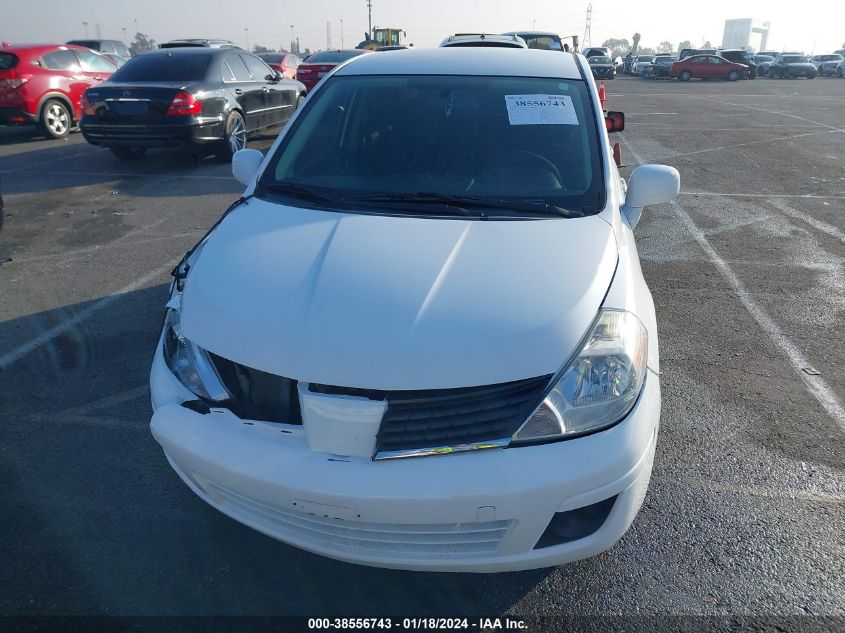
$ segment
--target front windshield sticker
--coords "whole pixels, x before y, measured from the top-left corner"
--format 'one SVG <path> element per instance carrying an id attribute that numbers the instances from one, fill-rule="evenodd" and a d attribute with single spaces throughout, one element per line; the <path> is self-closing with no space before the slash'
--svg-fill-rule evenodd
<path id="1" fill-rule="evenodd" d="M 533 95 L 505 95 L 506 105 L 511 126 L 522 125 L 579 125 L 577 116 L 574 110 L 571 97 L 564 95 L 551 95 L 535 94 Z"/>

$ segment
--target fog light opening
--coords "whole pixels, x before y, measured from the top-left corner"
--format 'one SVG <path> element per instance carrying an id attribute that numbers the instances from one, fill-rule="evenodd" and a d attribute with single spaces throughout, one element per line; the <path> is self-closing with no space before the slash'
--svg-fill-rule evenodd
<path id="1" fill-rule="evenodd" d="M 597 531 L 605 522 L 617 498 L 616 496 L 591 505 L 555 514 L 534 548 L 538 549 L 570 542 L 583 538 Z"/>

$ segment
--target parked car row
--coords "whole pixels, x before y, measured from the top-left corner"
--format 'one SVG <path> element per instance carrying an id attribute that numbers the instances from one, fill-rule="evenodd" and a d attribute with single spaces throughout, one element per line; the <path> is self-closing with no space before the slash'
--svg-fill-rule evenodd
<path id="1" fill-rule="evenodd" d="M 845 77 L 844 50 L 808 58 L 801 53 L 765 51 L 755 55 L 743 49 L 697 49 L 685 48 L 676 56 L 672 54 L 644 55 L 628 57 L 623 61 L 625 74 L 644 77 L 674 77 L 686 81 L 694 78 L 735 80 L 743 78 L 753 79 L 759 76 L 768 76 L 774 78 L 790 78 L 805 77 L 811 79 L 817 76 L 834 76 Z"/>

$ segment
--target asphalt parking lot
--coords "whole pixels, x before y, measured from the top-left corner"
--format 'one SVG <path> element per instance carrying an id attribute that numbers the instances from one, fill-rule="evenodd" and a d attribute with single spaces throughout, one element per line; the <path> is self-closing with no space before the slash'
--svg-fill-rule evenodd
<path id="1" fill-rule="evenodd" d="M 241 191 L 226 165 L 163 152 L 126 164 L 74 134 L 66 141 L 43 141 L 28 129 L 0 129 L 0 170 L 7 217 L 0 238 L 0 497 L 0 614 L 420 614 L 616 614 L 845 615 L 845 326 L 845 81 L 836 79 L 683 83 L 620 78 L 607 84 L 610 109 L 624 110 L 628 121 L 620 139 L 626 175 L 641 161 L 674 165 L 682 175 L 682 194 L 676 203 L 648 209 L 636 232 L 645 275 L 654 295 L 660 331 L 663 415 L 653 478 L 642 512 L 621 542 L 598 557 L 554 569 L 496 575 L 419 574 L 357 567 L 302 552 L 243 527 L 207 506 L 177 479 L 149 432 L 148 370 L 166 299 L 169 271 Z M 266 149 L 273 139 L 263 137 L 250 145 Z"/>

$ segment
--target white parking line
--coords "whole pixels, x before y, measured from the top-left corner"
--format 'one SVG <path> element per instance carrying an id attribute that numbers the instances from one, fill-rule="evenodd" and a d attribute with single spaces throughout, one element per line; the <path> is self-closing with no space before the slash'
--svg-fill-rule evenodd
<path id="1" fill-rule="evenodd" d="M 756 132 L 769 129 L 781 132 L 797 132 L 807 130 L 817 130 L 820 126 L 790 126 L 780 125 L 758 126 L 749 126 L 722 128 L 703 128 L 697 127 L 691 130 L 688 123 L 680 123 L 673 125 L 653 125 L 646 123 L 629 122 L 626 117 L 625 127 L 627 132 L 629 128 L 642 128 L 649 131 L 658 130 L 670 130 L 675 131 L 683 129 L 687 133 L 693 132 L 698 133 L 721 132 Z"/>
<path id="2" fill-rule="evenodd" d="M 831 199 L 836 200 L 845 199 L 845 193 L 842 195 L 808 194 L 791 194 L 763 193 L 741 193 L 719 192 L 693 191 L 682 191 L 679 195 L 692 196 L 719 197 L 740 197 L 763 198 L 803 199 L 815 199 L 826 200 Z"/>
<path id="3" fill-rule="evenodd" d="M 104 177 L 126 178 L 133 177 L 137 178 L 142 177 L 155 177 L 164 179 L 189 180 L 224 180 L 232 182 L 236 182 L 231 175 L 222 176 L 214 175 L 181 174 L 175 173 L 123 172 L 104 171 L 96 172 L 72 171 L 60 171 L 62 172 L 51 171 L 49 176 L 60 176 L 77 177 L 81 176 Z M 41 172 L 31 171 L 26 167 L 15 171 L 19 173 L 32 174 L 39 174 Z"/>
<path id="4" fill-rule="evenodd" d="M 46 330 L 34 338 L 11 350 L 0 357 L 0 370 L 4 369 L 57 337 L 68 330 L 106 308 L 123 295 L 139 289 L 168 272 L 178 263 L 179 259 L 175 259 L 166 265 L 156 269 L 125 286 L 103 297 L 73 316 Z"/>
<path id="5" fill-rule="evenodd" d="M 813 217 L 808 212 L 800 212 L 786 204 L 783 200 L 774 198 L 766 200 L 767 202 L 789 216 L 804 222 L 825 233 L 840 240 L 845 244 L 845 233 L 834 226 Z"/>
<path id="6" fill-rule="evenodd" d="M 788 338 L 763 308 L 756 303 L 749 291 L 730 266 L 718 253 L 701 230 L 681 205 L 674 201 L 670 204 L 678 217 L 717 269 L 731 286 L 744 307 L 789 361 L 810 392 L 839 426 L 841 431 L 845 433 L 845 408 L 839 401 L 835 393 L 821 376 L 808 374 L 806 370 L 812 370 L 810 362 L 794 343 Z M 639 165 L 644 163 L 643 159 L 630 144 L 624 136 L 620 134 L 620 138 Z"/>
<path id="7" fill-rule="evenodd" d="M 660 158 L 665 159 L 690 156 L 711 152 L 737 148 L 765 143 L 770 143 L 801 138 L 817 134 L 820 132 L 810 132 L 800 134 L 777 137 L 772 139 L 764 139 L 736 144 L 681 153 L 671 154 Z"/>
<path id="8" fill-rule="evenodd" d="M 29 164 L 9 170 L 0 170 L 0 175 L 6 175 L 14 173 L 22 172 L 46 165 L 87 155 L 92 155 L 104 151 L 104 148 L 96 148 L 96 149 L 80 152 L 66 156 L 59 157 L 44 161 Z M 3 155 L 0 159 L 8 157 Z M 51 177 L 54 172 L 51 172 Z"/>
<path id="9" fill-rule="evenodd" d="M 837 132 L 845 132 L 845 129 L 816 121 L 801 116 L 779 111 L 772 110 L 764 108 L 742 104 L 726 102 L 710 99 L 722 105 L 727 105 L 746 108 L 770 114 L 784 116 L 796 119 L 816 125 Z"/>
<path id="10" fill-rule="evenodd" d="M 62 412 L 64 414 L 75 416 L 89 415 L 93 412 L 137 399 L 141 397 L 145 397 L 149 396 L 149 386 L 143 385 L 120 393 L 111 395 Z"/>
<path id="11" fill-rule="evenodd" d="M 86 248 L 61 252 L 50 253 L 23 258 L 16 258 L 9 262 L 3 264 L 4 268 L 10 266 L 17 264 L 24 264 L 36 261 L 67 257 L 67 260 L 63 260 L 62 264 L 66 263 L 80 256 L 102 252 L 109 249 L 117 247 L 123 248 L 144 245 L 156 242 L 187 237 L 194 236 L 207 230 L 203 228 L 187 232 L 147 238 L 128 242 L 119 241 L 120 239 Z M 141 227 L 137 232 L 148 227 Z M 159 221 L 152 226 L 160 224 Z M 126 238 L 129 234 L 122 236 Z"/>

